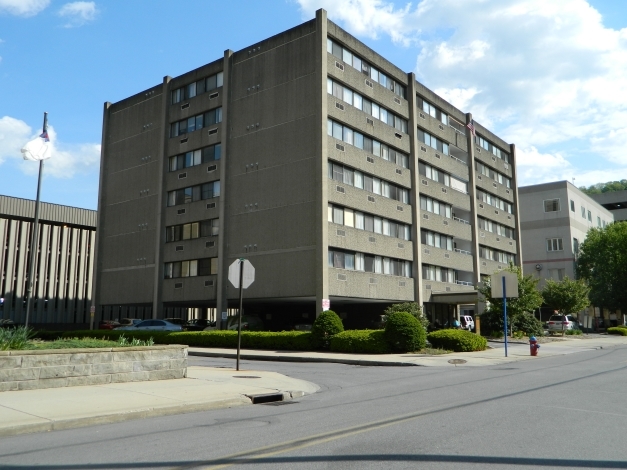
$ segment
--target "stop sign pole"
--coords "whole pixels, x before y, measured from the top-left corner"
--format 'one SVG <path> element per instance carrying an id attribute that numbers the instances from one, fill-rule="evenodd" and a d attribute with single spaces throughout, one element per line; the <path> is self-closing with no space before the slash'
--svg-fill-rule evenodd
<path id="1" fill-rule="evenodd" d="M 243 299 L 243 289 L 249 287 L 254 280 L 255 270 L 251 263 L 247 259 L 241 258 L 232 263 L 229 268 L 229 280 L 235 288 L 239 288 L 239 301 L 238 324 L 237 356 L 236 363 L 236 370 L 239 371 L 240 358 L 241 342 L 242 309 Z"/>

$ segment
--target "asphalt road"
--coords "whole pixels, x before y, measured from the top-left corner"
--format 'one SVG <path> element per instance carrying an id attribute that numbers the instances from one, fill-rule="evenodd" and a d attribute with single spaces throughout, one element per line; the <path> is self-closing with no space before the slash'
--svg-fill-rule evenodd
<path id="1" fill-rule="evenodd" d="M 627 346 L 489 367 L 365 367 L 334 364 L 243 362 L 243 368 L 272 370 L 317 383 L 322 389 L 316 394 L 295 401 L 156 418 L 49 433 L 18 436 L 0 439 L 0 469 L 131 469 L 252 468 L 256 469 L 299 468 L 367 469 L 394 468 L 446 469 L 613 468 L 627 469 L 625 392 L 627 388 Z M 233 360 L 190 358 L 191 365 L 233 366 Z"/>

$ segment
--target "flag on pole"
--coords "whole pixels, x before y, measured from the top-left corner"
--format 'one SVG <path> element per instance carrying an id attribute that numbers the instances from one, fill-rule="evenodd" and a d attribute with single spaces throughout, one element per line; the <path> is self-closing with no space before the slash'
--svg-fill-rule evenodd
<path id="1" fill-rule="evenodd" d="M 476 133 L 474 125 L 474 120 L 472 120 L 465 126 L 469 128 L 473 136 L 476 136 Z"/>
<path id="2" fill-rule="evenodd" d="M 40 136 L 28 142 L 21 150 L 24 160 L 38 161 L 46 159 L 50 157 L 50 141 L 47 130 L 44 130 Z"/>

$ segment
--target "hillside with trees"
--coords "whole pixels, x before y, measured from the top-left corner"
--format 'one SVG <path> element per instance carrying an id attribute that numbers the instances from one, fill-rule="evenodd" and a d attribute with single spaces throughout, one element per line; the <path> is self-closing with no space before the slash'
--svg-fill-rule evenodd
<path id="1" fill-rule="evenodd" d="M 579 189 L 586 194 L 591 195 L 624 190 L 627 190 L 627 179 L 623 179 L 619 181 L 614 181 L 603 183 L 599 183 L 592 185 L 588 187 L 584 186 L 580 187 Z"/>

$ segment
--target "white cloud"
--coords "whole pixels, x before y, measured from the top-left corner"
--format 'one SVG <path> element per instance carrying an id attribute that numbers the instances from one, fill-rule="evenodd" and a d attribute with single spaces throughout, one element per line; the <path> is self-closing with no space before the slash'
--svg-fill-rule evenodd
<path id="1" fill-rule="evenodd" d="M 100 144 L 66 144 L 57 140 L 57 134 L 53 126 L 48 126 L 48 132 L 51 143 L 50 157 L 45 163 L 45 175 L 57 178 L 72 178 L 78 174 L 83 174 L 98 168 L 100 159 Z M 0 120 L 0 165 L 13 160 L 25 174 L 36 174 L 38 170 L 38 165 L 31 161 L 24 161 L 20 151 L 24 144 L 41 133 L 41 129 L 34 133 L 31 127 L 23 121 L 5 115 Z"/>
<path id="2" fill-rule="evenodd" d="M 58 13 L 60 16 L 68 19 L 68 23 L 63 26 L 68 28 L 81 26 L 89 22 L 94 20 L 98 12 L 95 2 L 78 1 L 76 2 L 68 3 L 62 6 Z"/>
<path id="3" fill-rule="evenodd" d="M 423 0 L 416 4 L 397 8 L 391 3 L 380 0 L 323 0 L 321 6 L 327 9 L 331 20 L 340 21 L 353 34 L 374 38 L 387 35 L 396 43 L 416 47 L 416 72 L 419 80 L 465 112 L 470 111 L 475 119 L 521 149 L 537 149 L 538 155 L 547 155 L 546 148 L 562 147 L 562 164 L 576 154 L 589 153 L 590 167 L 627 165 L 627 65 L 627 28 L 616 30 L 604 26 L 601 15 L 585 0 Z M 305 15 L 311 15 L 317 4 L 312 0 L 299 0 Z M 544 178 L 543 172 L 529 173 L 529 178 Z M 583 171 L 589 175 L 603 176 L 602 172 Z"/>
<path id="4" fill-rule="evenodd" d="M 49 4 L 51 0 L 0 0 L 0 13 L 6 13 L 18 16 L 28 17 L 36 15 L 45 9 Z"/>

